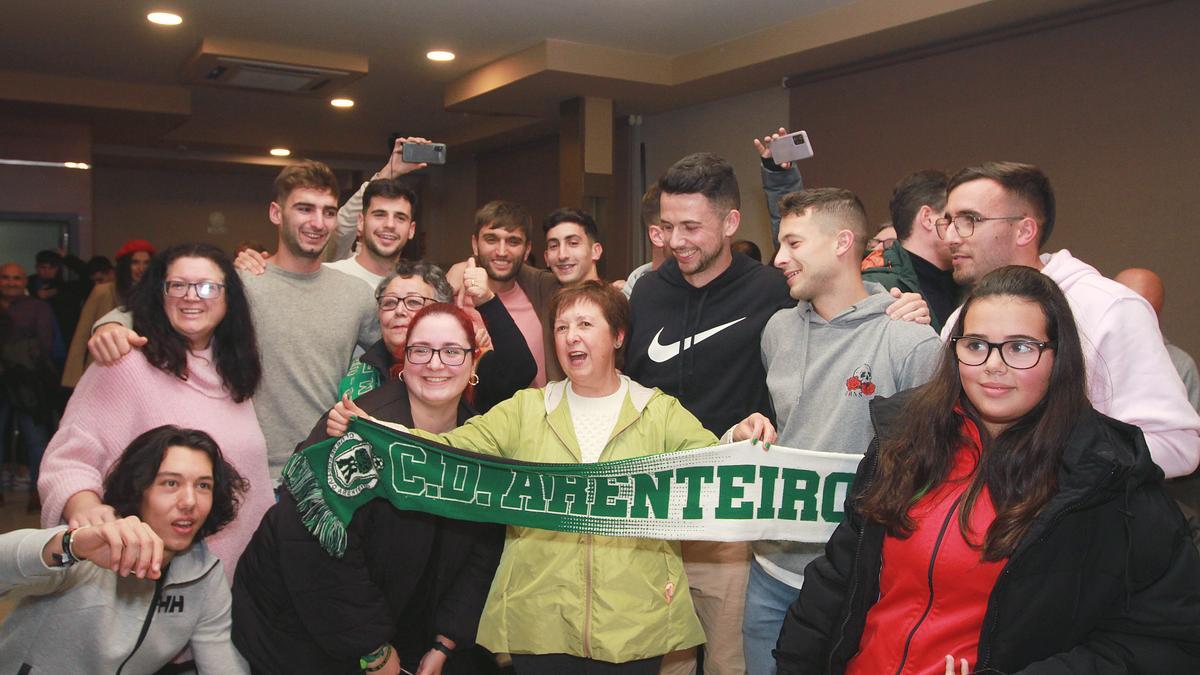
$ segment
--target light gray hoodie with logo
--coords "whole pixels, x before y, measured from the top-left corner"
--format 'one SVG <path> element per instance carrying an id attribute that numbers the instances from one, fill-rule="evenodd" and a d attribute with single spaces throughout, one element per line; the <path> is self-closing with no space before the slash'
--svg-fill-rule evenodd
<path id="1" fill-rule="evenodd" d="M 778 311 L 768 322 L 761 337 L 761 353 L 772 403 L 777 415 L 778 445 L 827 452 L 864 453 L 873 435 L 867 403 L 876 396 L 888 396 L 925 383 L 933 374 L 943 345 L 930 326 L 892 319 L 887 316 L 884 310 L 895 301 L 882 285 L 865 281 L 869 295 L 826 322 L 807 301 L 800 301 L 796 307 Z M 823 550 L 823 545 L 776 541 L 761 541 L 751 544 L 756 560 L 770 576 L 799 589 L 804 567 Z"/>

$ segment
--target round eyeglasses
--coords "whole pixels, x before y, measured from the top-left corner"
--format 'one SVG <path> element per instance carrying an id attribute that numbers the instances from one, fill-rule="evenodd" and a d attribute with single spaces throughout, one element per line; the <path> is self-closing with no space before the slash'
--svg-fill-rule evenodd
<path id="1" fill-rule="evenodd" d="M 436 302 L 435 299 L 417 294 L 410 294 L 403 297 L 392 295 L 384 295 L 376 297 L 378 308 L 382 311 L 394 311 L 402 301 L 407 309 L 411 311 L 418 311 L 428 303 Z"/>
<path id="2" fill-rule="evenodd" d="M 977 224 L 981 222 L 1001 220 L 1019 220 L 1025 216 L 993 217 L 984 217 L 973 214 L 961 214 L 951 218 L 945 217 L 935 220 L 935 230 L 940 239 L 944 239 L 949 226 L 953 225 L 960 238 L 966 238 L 972 235 Z"/>
<path id="3" fill-rule="evenodd" d="M 189 282 L 178 280 L 166 280 L 164 284 L 164 292 L 167 296 L 175 298 L 185 298 L 191 289 L 195 289 L 196 296 L 200 299 L 209 300 L 219 297 L 223 292 L 225 285 L 213 281 Z"/>
<path id="4" fill-rule="evenodd" d="M 950 338 L 954 345 L 957 360 L 965 366 L 978 366 L 983 364 L 989 359 L 993 349 L 998 350 L 1004 363 L 1009 367 L 1016 369 L 1031 369 L 1038 364 L 1044 351 L 1056 348 L 1053 341 L 1042 342 L 1022 339 L 1010 340 L 999 343 L 990 342 L 979 338 L 964 336 Z"/>
<path id="5" fill-rule="evenodd" d="M 451 346 L 436 348 L 420 345 L 405 347 L 407 362 L 417 365 L 427 364 L 431 362 L 433 355 L 437 354 L 442 364 L 448 366 L 455 366 L 462 365 L 465 361 L 468 351 L 465 347 Z"/>

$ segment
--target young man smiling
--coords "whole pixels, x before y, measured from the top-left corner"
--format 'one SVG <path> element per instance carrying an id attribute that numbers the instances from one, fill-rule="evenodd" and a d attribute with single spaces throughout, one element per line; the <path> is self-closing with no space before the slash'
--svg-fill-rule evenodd
<path id="1" fill-rule="evenodd" d="M 780 202 L 779 250 L 773 264 L 784 272 L 789 294 L 799 304 L 776 313 L 766 325 L 761 338 L 761 356 L 772 404 L 778 416 L 778 443 L 784 446 L 830 452 L 863 453 L 873 435 L 867 404 L 876 396 L 888 396 L 925 382 L 933 372 L 942 344 L 928 325 L 892 320 L 885 311 L 895 300 L 881 284 L 863 282 L 860 266 L 867 236 L 867 218 L 859 198 L 847 189 L 819 188 L 788 194 Z M 750 569 L 743 630 L 748 675 L 770 675 L 776 671 L 772 652 L 789 607 L 800 591 L 805 566 L 823 550 L 823 545 L 776 541 L 757 541 L 750 544 L 755 558 Z M 758 412 L 742 422 L 751 434 L 770 442 L 777 440 L 765 432 L 772 422 Z"/>
<path id="2" fill-rule="evenodd" d="M 396 179 L 378 178 L 367 184 L 362 195 L 363 210 L 357 216 L 358 249 L 355 256 L 324 264 L 329 267 L 358 278 L 367 283 L 373 295 L 378 285 L 395 267 L 400 258 L 403 249 L 415 234 L 416 226 L 414 215 L 417 199 L 415 192 Z"/>
<path id="3" fill-rule="evenodd" d="M 596 266 L 604 251 L 599 241 L 599 231 L 594 219 L 588 212 L 578 209 L 563 207 L 551 213 L 543 220 L 542 227 L 546 239 L 545 262 L 562 286 L 572 286 L 590 280 L 600 281 Z"/>

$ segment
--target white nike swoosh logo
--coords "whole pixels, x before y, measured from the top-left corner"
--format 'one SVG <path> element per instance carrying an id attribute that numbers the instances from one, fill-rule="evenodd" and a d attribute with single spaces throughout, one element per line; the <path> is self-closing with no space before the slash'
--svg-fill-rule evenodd
<path id="1" fill-rule="evenodd" d="M 665 328 L 661 329 L 656 333 L 647 349 L 647 354 L 651 360 L 657 363 L 664 363 L 692 346 L 713 336 L 727 328 L 744 320 L 749 317 L 743 317 L 738 319 L 698 333 L 693 337 L 689 337 L 663 346 L 659 341 L 661 334 Z M 682 341 L 682 349 L 680 346 Z"/>

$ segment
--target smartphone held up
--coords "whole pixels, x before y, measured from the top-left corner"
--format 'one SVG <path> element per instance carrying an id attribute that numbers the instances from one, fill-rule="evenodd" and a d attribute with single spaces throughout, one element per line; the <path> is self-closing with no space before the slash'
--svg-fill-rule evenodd
<path id="1" fill-rule="evenodd" d="M 770 142 L 770 149 L 771 157 L 776 163 L 780 164 L 813 157 L 814 153 L 806 132 L 802 130 L 775 139 Z"/>

